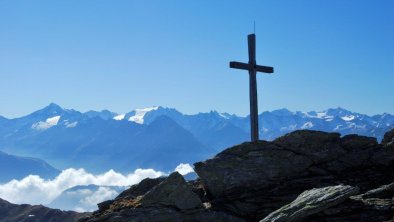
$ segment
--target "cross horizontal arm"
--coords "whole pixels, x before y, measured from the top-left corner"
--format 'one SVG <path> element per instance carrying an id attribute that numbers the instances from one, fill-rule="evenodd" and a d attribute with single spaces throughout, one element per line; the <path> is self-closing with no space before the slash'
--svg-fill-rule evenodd
<path id="1" fill-rule="evenodd" d="M 231 61 L 230 64 L 230 68 L 234 68 L 238 69 L 249 70 L 250 68 L 250 67 L 248 63 L 244 63 Z"/>
<path id="2" fill-rule="evenodd" d="M 231 63 L 230 61 L 230 68 L 242 69 L 243 70 L 255 70 L 257 72 L 269 73 L 273 73 L 274 72 L 273 67 L 265 66 L 255 65 L 254 67 L 247 63 L 236 62 L 232 61 Z"/>
<path id="3" fill-rule="evenodd" d="M 268 73 L 272 73 L 274 72 L 273 67 L 265 66 L 256 65 L 255 68 L 256 71 L 259 72 Z"/>

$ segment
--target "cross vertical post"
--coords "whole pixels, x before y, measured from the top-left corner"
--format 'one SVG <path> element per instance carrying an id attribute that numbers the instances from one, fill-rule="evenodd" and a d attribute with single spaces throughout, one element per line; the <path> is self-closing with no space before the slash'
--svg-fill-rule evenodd
<path id="1" fill-rule="evenodd" d="M 254 69 L 249 69 L 249 83 L 250 105 L 250 117 L 251 137 L 251 141 L 255 141 L 259 140 L 258 115 L 258 106 L 257 91 L 256 70 Z M 249 60 L 249 64 L 253 66 L 256 64 L 255 36 L 255 34 L 248 35 L 248 44 Z"/>
<path id="2" fill-rule="evenodd" d="M 273 67 L 261 66 L 256 64 L 256 49 L 255 34 L 248 34 L 248 45 L 249 61 L 248 63 L 234 62 L 235 61 L 230 62 L 230 68 L 234 68 L 239 69 L 248 70 L 249 74 L 249 85 L 250 107 L 250 119 L 251 137 L 251 141 L 254 142 L 259 140 L 258 112 L 257 86 L 256 75 L 257 72 L 269 73 L 273 73 Z"/>

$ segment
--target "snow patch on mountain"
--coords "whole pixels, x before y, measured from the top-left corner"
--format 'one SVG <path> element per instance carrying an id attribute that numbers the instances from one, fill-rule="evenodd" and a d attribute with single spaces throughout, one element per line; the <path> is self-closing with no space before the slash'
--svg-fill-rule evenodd
<path id="1" fill-rule="evenodd" d="M 328 116 L 327 112 L 318 112 L 315 114 L 317 114 L 316 118 L 323 119 L 331 119 L 334 117 L 329 115 Z"/>
<path id="2" fill-rule="evenodd" d="M 355 117 L 354 115 L 347 115 L 349 116 L 344 116 L 340 118 L 343 119 L 345 121 L 350 121 L 356 118 Z"/>
<path id="3" fill-rule="evenodd" d="M 314 126 L 312 122 L 308 122 L 304 123 L 301 127 L 301 129 L 308 129 L 313 127 Z"/>
<path id="4" fill-rule="evenodd" d="M 113 118 L 114 120 L 118 120 L 119 121 L 124 119 L 125 118 L 125 114 L 120 114 L 118 115 Z"/>
<path id="5" fill-rule="evenodd" d="M 154 107 L 152 107 L 140 109 L 136 109 L 135 111 L 135 115 L 128 118 L 130 119 L 127 120 L 138 123 L 139 124 L 143 124 L 144 122 L 144 117 L 146 114 L 147 113 L 158 109 L 160 107 L 156 106 Z"/>
<path id="6" fill-rule="evenodd" d="M 223 118 L 228 120 L 228 118 L 229 120 L 231 116 L 227 113 L 219 113 L 219 115 Z"/>
<path id="7" fill-rule="evenodd" d="M 61 116 L 53 116 L 55 117 L 47 118 L 45 122 L 41 121 L 32 125 L 32 128 L 38 130 L 45 130 L 50 128 L 58 124 L 59 120 L 60 120 Z"/>
<path id="8" fill-rule="evenodd" d="M 66 128 L 73 128 L 77 126 L 78 122 L 79 121 L 77 121 L 70 123 L 68 121 L 66 122 L 65 123 Z"/>

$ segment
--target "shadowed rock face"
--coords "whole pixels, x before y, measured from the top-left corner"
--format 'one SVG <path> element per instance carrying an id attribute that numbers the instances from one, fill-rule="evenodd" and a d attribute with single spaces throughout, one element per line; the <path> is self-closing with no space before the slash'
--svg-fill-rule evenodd
<path id="1" fill-rule="evenodd" d="M 339 134 L 314 131 L 296 131 L 270 142 L 261 141 L 254 143 L 244 143 L 226 150 L 218 154 L 214 158 L 195 164 L 195 170 L 207 191 L 211 196 L 211 203 L 213 209 L 229 212 L 252 221 L 256 221 L 265 217 L 271 212 L 292 201 L 302 192 L 309 189 L 342 184 L 357 186 L 363 192 L 394 181 L 394 147 L 378 144 L 374 138 L 353 135 L 349 135 L 341 138 Z"/>
<path id="2" fill-rule="evenodd" d="M 91 213 L 79 213 L 71 211 L 63 211 L 56 209 L 52 209 L 45 207 L 41 205 L 31 205 L 23 204 L 19 205 L 10 203 L 4 200 L 0 199 L 0 222 L 22 222 L 26 221 L 33 222 L 54 221 L 59 222 L 67 222 L 78 221 L 78 219 L 88 215 Z"/>

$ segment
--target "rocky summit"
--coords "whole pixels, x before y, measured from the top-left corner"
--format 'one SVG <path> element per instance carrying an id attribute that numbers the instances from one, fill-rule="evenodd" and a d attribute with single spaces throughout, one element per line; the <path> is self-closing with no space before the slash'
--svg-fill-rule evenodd
<path id="1" fill-rule="evenodd" d="M 174 173 L 166 178 L 147 179 L 125 191 L 115 199 L 99 204 L 99 210 L 80 221 L 264 221 L 369 221 L 394 221 L 394 130 L 387 132 L 380 145 L 375 138 L 353 135 L 341 136 L 337 133 L 303 130 L 290 133 L 271 142 L 263 141 L 252 143 L 244 143 L 224 150 L 211 159 L 193 164 L 199 177 L 197 180 L 186 182 L 180 174 Z"/>

